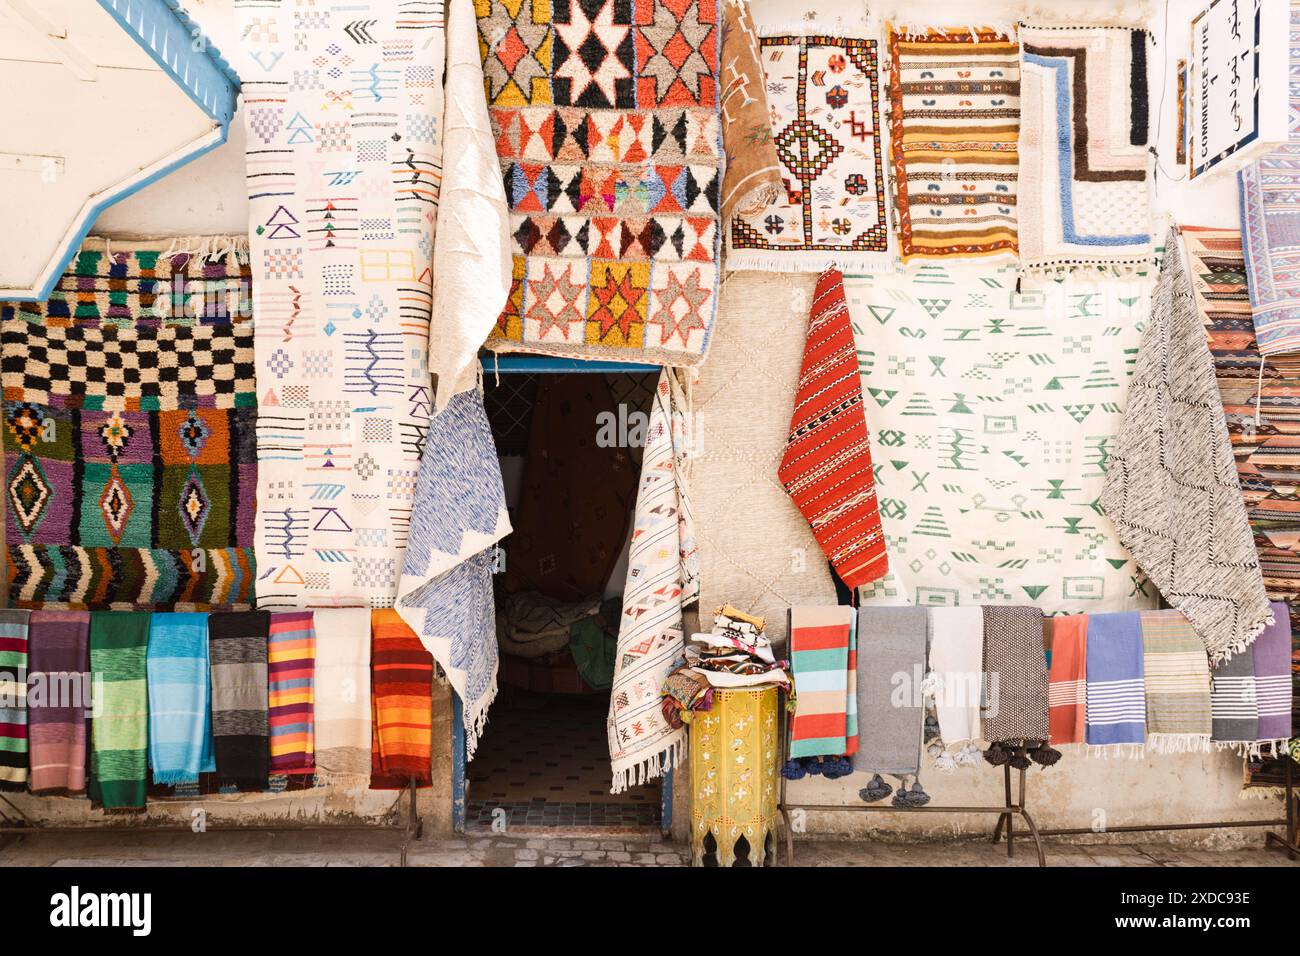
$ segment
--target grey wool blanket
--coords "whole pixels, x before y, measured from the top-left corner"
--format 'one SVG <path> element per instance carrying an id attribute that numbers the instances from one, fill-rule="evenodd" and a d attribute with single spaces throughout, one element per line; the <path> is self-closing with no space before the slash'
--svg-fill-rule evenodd
<path id="1" fill-rule="evenodd" d="M 919 770 L 924 713 L 921 685 L 926 666 L 929 614 L 924 607 L 863 607 L 858 610 L 857 645 L 857 695 L 859 746 L 851 761 L 855 772 L 882 773 L 898 776 L 915 775 Z"/>
<path id="2" fill-rule="evenodd" d="M 1184 613 L 1205 644 L 1215 666 L 1244 650 L 1273 621 L 1238 480 L 1213 362 L 1175 231 L 1171 231 L 1131 384 L 1123 423 L 1108 464 L 1101 505 L 1135 560 L 1171 605 Z"/>

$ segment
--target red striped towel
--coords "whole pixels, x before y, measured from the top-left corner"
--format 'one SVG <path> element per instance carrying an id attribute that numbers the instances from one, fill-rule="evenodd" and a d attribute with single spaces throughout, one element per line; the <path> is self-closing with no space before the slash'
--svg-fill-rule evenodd
<path id="1" fill-rule="evenodd" d="M 867 426 L 854 337 L 839 270 L 832 268 L 822 273 L 817 282 L 786 448 L 777 475 L 801 513 L 808 519 L 815 536 L 845 585 L 855 589 L 882 577 L 889 568 L 878 510 Z"/>
<path id="2" fill-rule="evenodd" d="M 1050 743 L 1055 744 L 1083 743 L 1085 739 L 1086 697 L 1086 649 L 1087 615 L 1078 614 L 1051 618 L 1051 664 L 1049 680 L 1049 713 Z"/>

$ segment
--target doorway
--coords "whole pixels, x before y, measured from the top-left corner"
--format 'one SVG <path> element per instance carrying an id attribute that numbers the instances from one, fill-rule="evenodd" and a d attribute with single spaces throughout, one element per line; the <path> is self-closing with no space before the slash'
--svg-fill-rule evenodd
<path id="1" fill-rule="evenodd" d="M 644 430 L 638 427 L 648 413 L 659 370 L 655 367 L 576 362 L 529 356 L 504 356 L 485 360 L 485 405 L 497 447 L 514 532 L 501 541 L 502 561 L 494 580 L 500 657 L 499 690 L 472 761 L 465 761 L 459 712 L 456 716 L 454 822 L 467 832 L 542 830 L 657 831 L 668 826 L 671 814 L 671 776 L 612 795 L 606 720 Z"/>

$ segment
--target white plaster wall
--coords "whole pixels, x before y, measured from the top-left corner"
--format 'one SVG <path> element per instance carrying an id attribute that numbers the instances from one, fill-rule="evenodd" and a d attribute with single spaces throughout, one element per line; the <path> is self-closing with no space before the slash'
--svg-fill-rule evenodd
<path id="1" fill-rule="evenodd" d="M 1241 760 L 1229 754 L 1155 757 L 1140 761 L 1095 759 L 1069 754 L 1056 768 L 1031 770 L 1030 806 L 1041 826 L 1089 826 L 1100 818 L 1112 826 L 1126 823 L 1265 818 L 1280 814 L 1279 801 L 1240 799 Z M 919 24 L 956 25 L 966 23 L 976 9 L 982 22 L 1002 23 L 1037 14 L 1065 22 L 1103 21 L 1119 14 L 1125 21 L 1146 20 L 1156 38 L 1152 52 L 1152 123 L 1159 136 L 1162 170 L 1156 178 L 1156 210 L 1186 224 L 1229 226 L 1238 223 L 1235 177 L 1213 178 L 1194 185 L 1178 181 L 1186 173 L 1173 165 L 1176 113 L 1175 61 L 1186 54 L 1190 18 L 1202 0 L 1040 0 L 1036 3 L 986 0 L 974 5 L 967 0 L 895 0 L 871 5 L 876 15 Z M 97 225 L 97 233 L 121 236 L 239 233 L 245 231 L 247 207 L 243 175 L 243 115 L 236 118 L 228 144 L 106 212 Z M 807 819 L 810 832 L 870 832 L 908 837 L 987 831 L 989 818 L 920 814 L 813 814 Z M 218 802 L 217 810 L 239 818 L 382 813 L 392 795 L 366 795 L 359 799 L 332 794 Z M 1001 800 L 1001 774 L 983 765 L 946 775 L 930 769 L 923 782 L 938 804 L 988 803 Z M 231 0 L 188 0 L 187 7 L 221 49 L 233 55 L 236 43 Z M 791 784 L 791 798 L 808 803 L 859 803 L 855 791 L 866 782 L 857 776 L 836 782 L 810 781 Z M 60 818 L 85 814 L 84 801 L 26 799 L 23 805 Z M 450 793 L 440 787 L 425 798 L 429 811 L 443 816 Z M 1258 831 L 1238 830 L 1208 836 L 1213 841 L 1260 840 Z M 151 814 L 188 816 L 188 808 L 151 807 Z M 684 824 L 689 811 L 679 799 L 676 820 Z M 1199 839 L 1202 833 L 1171 835 L 1171 839 Z M 797 10 L 801 0 L 780 0 Z M 679 791 L 686 775 L 679 772 Z"/>

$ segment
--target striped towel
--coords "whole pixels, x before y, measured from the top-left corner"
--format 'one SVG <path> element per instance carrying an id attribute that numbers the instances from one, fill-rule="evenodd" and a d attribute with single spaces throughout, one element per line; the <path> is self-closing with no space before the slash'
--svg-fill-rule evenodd
<path id="1" fill-rule="evenodd" d="M 1086 742 L 1093 746 L 1144 744 L 1146 709 L 1141 618 L 1139 612 L 1088 615 L 1086 641 Z"/>
<path id="2" fill-rule="evenodd" d="M 28 621 L 30 612 L 25 610 L 0 610 L 0 791 L 24 789 L 28 776 L 28 750 L 26 696 L 26 685 L 28 662 Z"/>
<path id="3" fill-rule="evenodd" d="M 29 788 L 35 794 L 80 794 L 86 789 L 87 721 L 92 707 L 88 639 L 90 614 L 82 611 L 33 611 L 29 617 L 28 651 L 29 656 L 28 695 Z"/>
<path id="4" fill-rule="evenodd" d="M 320 783 L 359 789 L 368 785 L 371 761 L 370 611 L 366 608 L 317 609 L 314 623 L 317 636 L 315 682 L 315 732 L 317 777 Z"/>
<path id="5" fill-rule="evenodd" d="M 846 711 L 846 747 L 845 754 L 850 756 L 856 753 L 859 745 L 858 708 L 857 694 L 858 616 L 854 613 L 850 618 L 850 629 L 847 666 Z"/>
<path id="6" fill-rule="evenodd" d="M 1210 677 L 1206 647 L 1185 616 L 1178 610 L 1140 611 L 1144 656 L 1147 746 L 1157 752 L 1168 753 L 1208 750 L 1211 730 L 1210 694 Z"/>
<path id="7" fill-rule="evenodd" d="M 209 644 L 211 663 L 212 724 L 217 780 L 248 791 L 265 791 L 268 787 L 269 746 L 268 741 L 268 642 L 270 613 L 266 611 L 213 613 L 209 620 Z"/>
<path id="8" fill-rule="evenodd" d="M 409 780 L 428 785 L 432 780 L 432 713 L 433 659 L 416 634 L 393 609 L 372 610 L 371 682 L 372 692 L 372 790 L 403 786 Z"/>
<path id="9" fill-rule="evenodd" d="M 91 617 L 89 636 L 91 669 L 96 677 L 96 701 L 91 729 L 91 777 L 87 788 L 92 802 L 108 811 L 142 811 L 146 805 L 148 726 L 147 653 L 150 631 L 150 614 L 146 612 L 94 612 Z"/>
<path id="10" fill-rule="evenodd" d="M 982 660 L 983 648 L 983 611 L 979 606 L 965 607 L 936 607 L 930 609 L 931 644 L 929 653 L 930 679 L 941 737 L 946 748 L 952 749 L 978 739 L 980 735 L 980 699 L 983 680 Z"/>
<path id="11" fill-rule="evenodd" d="M 1053 745 L 1084 743 L 1086 733 L 1086 697 L 1087 675 L 1086 665 L 1088 616 L 1080 614 L 1052 618 L 1050 622 L 1051 636 L 1051 663 L 1049 679 L 1049 715 L 1050 741 Z"/>
<path id="12" fill-rule="evenodd" d="M 1232 748 L 1246 752 L 1253 749 L 1258 738 L 1259 717 L 1254 658 L 1255 649 L 1253 643 L 1233 657 L 1215 667 L 1211 676 L 1211 706 L 1212 720 L 1211 741 L 1221 748 Z"/>
<path id="13" fill-rule="evenodd" d="M 791 607 L 790 616 L 790 647 L 796 694 L 796 709 L 792 723 L 790 757 L 841 756 L 847 751 L 847 701 L 848 683 L 847 668 L 853 608 L 845 606 Z"/>
<path id="14" fill-rule="evenodd" d="M 1266 627 L 1254 643 L 1254 670 L 1258 707 L 1257 739 L 1263 746 L 1273 742 L 1280 749 L 1291 736 L 1292 720 L 1291 631 L 1289 609 L 1284 602 L 1276 601 L 1271 603 L 1276 623 Z"/>
<path id="15" fill-rule="evenodd" d="M 316 644 L 312 611 L 273 613 L 269 624 L 268 647 L 268 710 L 270 770 L 278 774 L 305 774 L 314 772 L 313 692 Z"/>
<path id="16" fill-rule="evenodd" d="M 152 614 L 147 654 L 147 670 L 149 709 L 149 765 L 155 783 L 170 785 L 197 782 L 199 773 L 215 772 L 210 703 L 210 676 L 207 627 L 208 614 L 168 612 Z"/>

